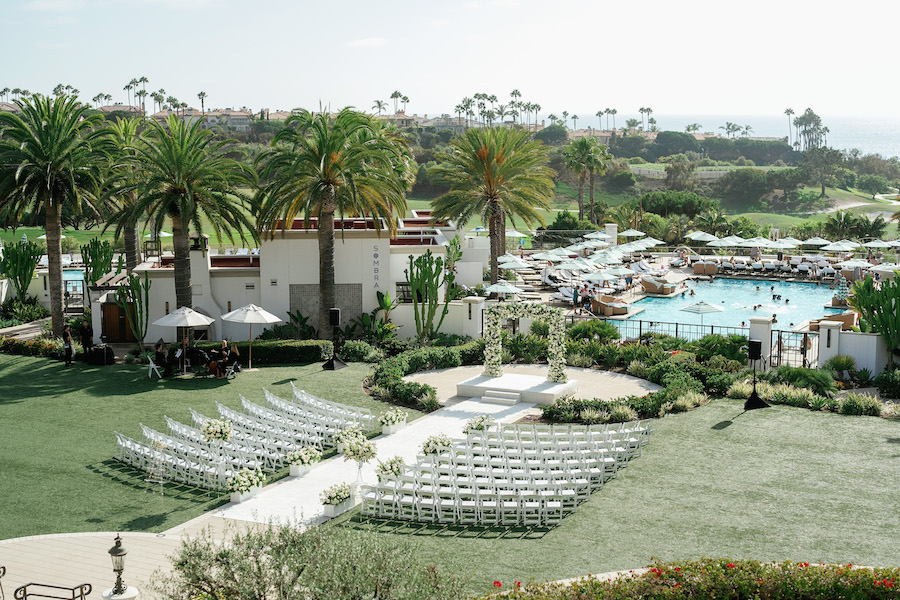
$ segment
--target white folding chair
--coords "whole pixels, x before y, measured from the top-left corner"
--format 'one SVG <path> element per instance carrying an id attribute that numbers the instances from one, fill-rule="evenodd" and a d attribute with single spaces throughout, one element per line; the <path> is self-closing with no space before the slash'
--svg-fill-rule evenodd
<path id="1" fill-rule="evenodd" d="M 163 377 L 158 367 L 154 362 L 153 359 L 148 356 L 148 364 L 149 362 L 148 371 L 148 378 L 151 379 L 154 372 L 155 372 L 158 378 L 162 379 Z"/>

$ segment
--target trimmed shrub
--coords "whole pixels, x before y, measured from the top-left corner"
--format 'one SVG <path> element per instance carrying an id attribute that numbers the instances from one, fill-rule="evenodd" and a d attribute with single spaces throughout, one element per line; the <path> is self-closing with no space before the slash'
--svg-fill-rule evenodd
<path id="1" fill-rule="evenodd" d="M 802 408 L 809 408 L 811 402 L 815 396 L 811 389 L 804 388 L 800 388 L 786 384 L 777 384 L 773 386 L 772 399 L 774 402 Z"/>
<path id="2" fill-rule="evenodd" d="M 253 352 L 252 358 L 254 364 L 305 364 L 328 360 L 333 356 L 333 342 L 325 340 L 277 340 L 261 341 L 257 340 L 253 342 L 252 348 Z M 249 355 L 249 342 L 235 341 L 242 363 Z M 220 342 L 198 342 L 195 347 L 208 352 L 213 349 L 220 347 Z"/>
<path id="3" fill-rule="evenodd" d="M 633 360 L 627 367 L 626 372 L 630 375 L 643 379 L 647 379 L 648 373 L 648 367 L 643 361 L 639 360 Z"/>
<path id="4" fill-rule="evenodd" d="M 826 411 L 830 410 L 831 403 L 831 399 L 821 396 L 813 396 L 809 403 L 809 408 L 814 411 Z"/>
<path id="5" fill-rule="evenodd" d="M 731 373 L 736 373 L 740 371 L 744 368 L 744 363 L 737 360 L 729 359 L 720 354 L 716 354 L 706 361 L 706 366 L 713 369 Z"/>
<path id="6" fill-rule="evenodd" d="M 573 340 L 596 340 L 604 343 L 613 340 L 619 339 L 620 335 L 617 329 L 612 325 L 603 320 L 595 319 L 591 319 L 578 322 L 567 329 L 567 336 Z"/>
<path id="7" fill-rule="evenodd" d="M 608 412 L 594 408 L 584 408 L 579 414 L 579 418 L 582 423 L 589 425 L 606 422 L 610 416 Z"/>
<path id="8" fill-rule="evenodd" d="M 735 381 L 729 388 L 727 392 L 727 396 L 734 399 L 748 399 L 754 389 L 751 383 L 744 381 Z"/>
<path id="9" fill-rule="evenodd" d="M 855 415 L 880 416 L 882 411 L 882 402 L 877 398 L 868 394 L 850 393 L 843 398 L 840 404 L 840 413 L 846 415 Z"/>
<path id="10" fill-rule="evenodd" d="M 688 391 L 679 396 L 676 400 L 676 402 L 681 401 L 688 404 L 687 408 L 690 408 L 702 405 L 709 399 L 705 394 L 692 391 Z"/>
<path id="11" fill-rule="evenodd" d="M 549 337 L 549 323 L 542 321 L 533 321 L 530 328 L 530 334 L 540 337 Z"/>
<path id="12" fill-rule="evenodd" d="M 609 421 L 613 423 L 634 421 L 639 418 L 638 412 L 633 408 L 625 404 L 614 404 L 609 411 Z"/>
<path id="13" fill-rule="evenodd" d="M 691 348 L 701 362 L 706 362 L 716 355 L 720 355 L 729 360 L 737 361 L 744 365 L 747 360 L 747 338 L 741 335 L 733 334 L 726 336 L 718 334 L 709 334 L 690 344 Z"/>
<path id="14" fill-rule="evenodd" d="M 577 354 L 573 353 L 567 355 L 566 360 L 567 365 L 569 366 L 585 368 L 589 368 L 593 366 L 593 360 L 589 357 L 582 354 Z"/>
<path id="15" fill-rule="evenodd" d="M 892 371 L 885 371 L 875 377 L 874 382 L 878 388 L 878 392 L 882 396 L 895 399 L 900 399 L 900 369 L 896 369 Z"/>
<path id="16" fill-rule="evenodd" d="M 384 353 L 362 340 L 347 340 L 344 344 L 339 353 L 339 357 L 343 360 L 353 362 L 369 362 L 371 363 L 378 362 L 384 358 Z"/>
<path id="17" fill-rule="evenodd" d="M 820 395 L 827 396 L 836 390 L 835 382 L 830 372 L 822 369 L 807 369 L 799 367 L 782 366 L 770 371 L 767 378 L 771 381 L 789 383 L 797 387 L 802 387 L 811 389 L 815 394 Z"/>
<path id="18" fill-rule="evenodd" d="M 856 362 L 854 357 L 846 355 L 836 355 L 824 363 L 822 368 L 825 370 L 830 371 L 835 379 L 840 380 L 844 380 L 844 373 L 846 372 L 852 377 L 854 372 L 856 371 Z"/>

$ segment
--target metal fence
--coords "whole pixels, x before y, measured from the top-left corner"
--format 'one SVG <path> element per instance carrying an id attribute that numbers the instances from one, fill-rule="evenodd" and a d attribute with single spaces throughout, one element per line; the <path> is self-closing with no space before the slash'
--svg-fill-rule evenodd
<path id="1" fill-rule="evenodd" d="M 818 357 L 818 347 L 819 341 L 817 332 L 797 332 L 781 330 L 772 330 L 771 335 L 771 347 L 767 361 L 770 367 L 786 366 L 810 368 L 816 368 Z"/>
<path id="2" fill-rule="evenodd" d="M 727 327 L 714 325 L 706 326 L 705 325 L 654 321 L 634 320 L 606 319 L 606 322 L 615 327 L 619 332 L 621 339 L 626 340 L 638 340 L 645 334 L 649 333 L 662 334 L 690 341 L 694 341 L 710 334 L 719 334 L 725 336 L 734 334 L 747 337 L 750 331 L 746 328 L 736 327 Z M 596 318 L 590 315 L 571 315 L 567 317 L 568 322 L 573 323 L 577 321 Z"/>

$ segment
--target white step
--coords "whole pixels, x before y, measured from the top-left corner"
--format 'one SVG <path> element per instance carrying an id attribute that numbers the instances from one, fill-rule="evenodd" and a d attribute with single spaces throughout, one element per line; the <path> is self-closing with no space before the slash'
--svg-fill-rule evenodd
<path id="1" fill-rule="evenodd" d="M 513 405 L 519 402 L 521 398 L 521 394 L 514 392 L 509 392 L 497 390 L 486 390 L 481 399 L 484 402 L 505 405 Z"/>

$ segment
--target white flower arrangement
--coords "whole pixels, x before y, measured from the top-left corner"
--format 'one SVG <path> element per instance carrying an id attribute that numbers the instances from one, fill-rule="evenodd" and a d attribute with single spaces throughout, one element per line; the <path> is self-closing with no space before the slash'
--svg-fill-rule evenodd
<path id="1" fill-rule="evenodd" d="M 370 441 L 364 438 L 359 438 L 348 443 L 344 453 L 344 461 L 350 460 L 362 463 L 373 459 L 376 455 L 376 449 L 374 444 Z"/>
<path id="2" fill-rule="evenodd" d="M 209 419 L 202 425 L 202 432 L 205 440 L 210 441 L 218 441 L 227 442 L 233 437 L 233 430 L 231 422 L 227 420 Z"/>
<path id="3" fill-rule="evenodd" d="M 485 414 L 468 420 L 463 429 L 464 434 L 487 431 L 493 427 L 496 423 L 495 419 L 489 415 Z"/>
<path id="4" fill-rule="evenodd" d="M 398 407 L 394 407 L 389 409 L 378 417 L 379 423 L 383 426 L 390 426 L 406 422 L 408 417 L 408 413 Z"/>
<path id="5" fill-rule="evenodd" d="M 311 446 L 306 446 L 296 450 L 289 452 L 286 456 L 287 463 L 293 465 L 310 465 L 319 462 L 322 457 L 321 451 Z"/>
<path id="6" fill-rule="evenodd" d="M 489 377 L 502 377 L 502 321 L 506 319 L 529 318 L 549 322 L 548 359 L 549 364 L 548 381 L 562 383 L 567 381 L 565 370 L 566 363 L 565 330 L 564 313 L 558 308 L 540 304 L 521 303 L 519 304 L 503 304 L 491 307 L 485 311 L 485 325 L 484 336 L 485 342 L 483 375 Z"/>
<path id="7" fill-rule="evenodd" d="M 323 504 L 330 505 L 338 505 L 351 498 L 351 489 L 349 483 L 338 483 L 321 492 L 320 497 Z"/>
<path id="8" fill-rule="evenodd" d="M 153 440 L 150 445 L 153 449 L 158 450 L 164 450 L 168 448 L 167 444 L 162 440 Z"/>
<path id="9" fill-rule="evenodd" d="M 421 448 L 421 452 L 426 455 L 436 455 L 451 448 L 452 441 L 446 434 L 436 434 L 426 439 Z"/>
<path id="10" fill-rule="evenodd" d="M 404 462 L 401 456 L 396 456 L 386 461 L 379 463 L 375 470 L 378 477 L 379 483 L 384 478 L 397 477 L 401 475 L 402 473 Z"/>
<path id="11" fill-rule="evenodd" d="M 235 475 L 227 480 L 226 487 L 229 492 L 243 494 L 248 492 L 255 487 L 261 487 L 267 479 L 265 473 L 260 469 L 243 469 Z"/>
<path id="12" fill-rule="evenodd" d="M 358 425 L 352 425 L 335 434 L 335 442 L 348 446 L 357 441 L 366 439 L 361 429 Z"/>

